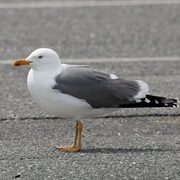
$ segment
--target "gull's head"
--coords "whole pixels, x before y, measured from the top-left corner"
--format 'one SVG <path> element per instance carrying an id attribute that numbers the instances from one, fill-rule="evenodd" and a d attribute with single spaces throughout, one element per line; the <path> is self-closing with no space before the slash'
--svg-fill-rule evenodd
<path id="1" fill-rule="evenodd" d="M 49 70 L 55 68 L 56 68 L 61 64 L 60 59 L 57 53 L 51 49 L 45 48 L 39 48 L 31 53 L 27 58 L 15 60 L 12 65 L 15 66 L 30 65 L 33 70 L 44 71 Z"/>

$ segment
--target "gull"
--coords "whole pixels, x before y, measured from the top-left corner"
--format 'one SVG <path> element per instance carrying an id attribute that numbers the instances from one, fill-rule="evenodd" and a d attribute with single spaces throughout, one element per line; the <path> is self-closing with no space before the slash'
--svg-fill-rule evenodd
<path id="1" fill-rule="evenodd" d="M 68 146 L 55 146 L 55 148 L 62 151 L 71 152 L 79 151 L 83 148 L 81 143 L 83 126 L 80 120 L 83 118 L 95 117 L 107 114 L 118 110 L 121 108 L 166 107 L 178 107 L 178 100 L 148 94 L 149 88 L 148 84 L 140 80 L 128 80 L 120 78 L 113 74 L 102 72 L 85 65 L 78 65 L 62 64 L 57 53 L 51 49 L 45 48 L 39 48 L 31 53 L 27 58 L 15 60 L 12 65 L 15 66 L 29 65 L 31 68 L 27 77 L 27 83 L 28 89 L 34 101 L 44 110 L 48 113 L 56 116 L 76 119 L 75 134 L 73 144 Z"/>

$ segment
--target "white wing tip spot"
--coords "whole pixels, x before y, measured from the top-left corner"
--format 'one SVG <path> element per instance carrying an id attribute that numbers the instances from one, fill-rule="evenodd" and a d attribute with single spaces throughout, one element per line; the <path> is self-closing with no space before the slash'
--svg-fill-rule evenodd
<path id="1" fill-rule="evenodd" d="M 116 80 L 114 79 L 118 79 L 119 78 L 115 75 L 113 74 L 110 74 L 110 78 Z"/>
<path id="2" fill-rule="evenodd" d="M 177 104 L 175 104 L 174 103 L 173 108 L 179 108 L 179 105 Z"/>
<path id="3" fill-rule="evenodd" d="M 138 103 L 142 102 L 142 100 L 140 99 L 134 99 L 134 101 Z"/>
<path id="4" fill-rule="evenodd" d="M 148 103 L 152 102 L 147 98 L 145 98 L 145 102 Z"/>

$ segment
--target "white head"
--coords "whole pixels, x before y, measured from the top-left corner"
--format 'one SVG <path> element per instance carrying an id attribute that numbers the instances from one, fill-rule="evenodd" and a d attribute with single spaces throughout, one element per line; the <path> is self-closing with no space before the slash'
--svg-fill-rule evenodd
<path id="1" fill-rule="evenodd" d="M 39 48 L 31 53 L 27 58 L 23 59 L 19 59 L 13 62 L 13 66 L 30 65 L 33 70 L 40 71 L 48 71 L 52 69 L 53 70 L 60 66 L 61 64 L 60 58 L 59 57 L 57 53 L 51 49 L 45 48 Z"/>

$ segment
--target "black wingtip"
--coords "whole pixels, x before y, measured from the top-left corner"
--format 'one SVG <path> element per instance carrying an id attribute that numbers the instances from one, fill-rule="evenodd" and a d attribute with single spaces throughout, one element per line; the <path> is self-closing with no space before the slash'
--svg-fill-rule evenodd
<path id="1" fill-rule="evenodd" d="M 133 108 L 138 108 L 155 107 L 171 107 L 178 108 L 179 106 L 179 101 L 175 99 L 173 99 L 157 96 L 150 95 L 146 95 L 146 98 L 141 99 L 130 104 L 122 105 L 121 105 L 118 107 L 124 108 L 128 108 L 132 107 Z"/>

